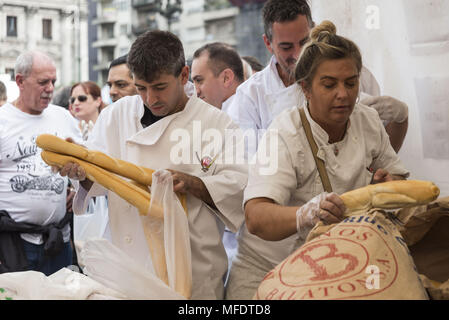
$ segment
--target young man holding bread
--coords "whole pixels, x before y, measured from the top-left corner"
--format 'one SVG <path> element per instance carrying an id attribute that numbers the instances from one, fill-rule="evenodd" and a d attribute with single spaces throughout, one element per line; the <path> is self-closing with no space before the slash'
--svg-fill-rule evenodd
<path id="1" fill-rule="evenodd" d="M 227 137 L 225 131 L 238 128 L 227 115 L 195 96 L 189 98 L 183 89 L 189 78 L 189 68 L 185 63 L 183 47 L 179 39 L 169 32 L 154 30 L 141 35 L 133 44 L 128 56 L 128 62 L 138 94 L 120 99 L 102 112 L 87 143 L 89 149 L 101 151 L 111 156 L 153 169 L 168 169 L 172 174 L 175 192 L 186 193 L 192 258 L 192 274 L 193 278 L 192 299 L 222 299 L 224 295 L 223 279 L 227 271 L 227 256 L 221 240 L 225 226 L 234 232 L 238 230 L 244 219 L 241 205 L 247 180 L 247 167 L 235 161 L 222 161 L 226 153 Z M 150 256 L 138 210 L 110 191 L 108 197 L 112 242 L 143 265 L 148 265 Z M 81 212 L 89 198 L 106 192 L 101 186 L 85 179 L 86 175 L 82 168 L 74 164 L 67 164 L 59 173 L 81 181 L 74 203 L 74 213 Z M 214 130 L 223 137 L 222 149 L 208 148 L 209 142 L 194 134 L 199 126 L 203 130 Z M 180 150 L 183 158 L 179 158 Z"/>

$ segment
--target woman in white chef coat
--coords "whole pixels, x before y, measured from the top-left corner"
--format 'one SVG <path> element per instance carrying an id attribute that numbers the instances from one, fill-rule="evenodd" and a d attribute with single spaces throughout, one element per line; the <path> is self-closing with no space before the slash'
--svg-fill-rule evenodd
<path id="1" fill-rule="evenodd" d="M 273 140 L 277 141 L 277 149 L 269 152 L 277 156 L 277 171 L 271 175 L 264 174 L 264 163 L 256 161 L 250 168 L 248 183 L 244 195 L 246 225 L 240 234 L 238 252 L 233 262 L 227 286 L 226 299 L 251 299 L 265 274 L 287 257 L 298 237 L 301 244 L 313 226 L 320 220 L 327 224 L 340 221 L 345 210 L 344 205 L 338 194 L 370 184 L 406 178 L 408 173 L 390 144 L 388 136 L 376 110 L 357 103 L 362 62 L 359 50 L 353 42 L 336 34 L 335 26 L 327 20 L 312 30 L 310 41 L 303 50 L 295 70 L 295 77 L 304 92 L 306 103 L 285 111 L 274 120 L 260 142 L 268 148 Z M 312 134 L 318 148 L 316 157 L 323 160 L 333 192 L 326 193 L 301 120 L 300 109 L 304 109 L 304 115 L 310 125 Z M 256 236 L 264 240 L 257 248 L 247 245 Z M 257 158 L 263 159 L 264 148 L 258 149 Z"/>

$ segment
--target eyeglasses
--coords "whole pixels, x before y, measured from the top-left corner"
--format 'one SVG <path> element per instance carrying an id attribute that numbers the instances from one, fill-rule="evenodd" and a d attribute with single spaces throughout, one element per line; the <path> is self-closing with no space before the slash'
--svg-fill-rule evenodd
<path id="1" fill-rule="evenodd" d="M 77 97 L 70 97 L 69 101 L 72 105 L 74 103 L 77 98 L 79 102 L 85 102 L 87 100 L 87 96 L 85 95 L 80 95 Z"/>

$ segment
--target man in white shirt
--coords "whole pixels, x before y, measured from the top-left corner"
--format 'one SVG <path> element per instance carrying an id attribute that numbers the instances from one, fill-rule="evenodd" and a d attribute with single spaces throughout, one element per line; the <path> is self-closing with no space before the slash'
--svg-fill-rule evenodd
<path id="1" fill-rule="evenodd" d="M 226 130 L 239 129 L 227 115 L 195 96 L 189 98 L 184 90 L 189 76 L 189 67 L 185 65 L 184 51 L 180 40 L 169 32 L 153 30 L 141 35 L 133 44 L 128 56 L 128 63 L 139 95 L 125 97 L 112 104 L 101 113 L 87 143 L 89 148 L 102 151 L 114 157 L 156 170 L 168 168 L 173 176 L 174 192 L 186 193 L 192 261 L 192 299 L 222 299 L 224 295 L 223 279 L 227 271 L 227 258 L 222 239 L 225 226 L 235 233 L 244 221 L 242 208 L 243 194 L 247 179 L 247 166 L 238 164 L 225 158 L 232 152 L 235 136 L 227 137 Z M 108 192 L 109 213 L 112 242 L 142 266 L 150 268 L 150 253 L 138 211 L 114 193 Z M 73 205 L 75 213 L 83 213 L 90 197 L 105 194 L 105 189 L 87 179 L 84 170 L 76 164 L 70 163 L 59 171 L 73 179 L 82 180 Z M 218 134 L 223 139 L 219 149 L 210 149 L 210 139 L 203 138 L 206 131 Z M 206 162 L 213 157 L 216 161 Z"/>
<path id="2" fill-rule="evenodd" d="M 237 88 L 244 80 L 244 73 L 242 61 L 238 53 L 230 46 L 224 43 L 214 42 L 216 43 L 207 44 L 195 51 L 193 58 L 191 76 L 195 86 L 198 97 L 227 113 L 234 121 L 237 116 L 229 112 L 229 106 L 232 102 Z"/>
<path id="3" fill-rule="evenodd" d="M 41 134 L 47 133 L 63 137 L 71 137 L 79 140 L 79 132 L 76 122 L 66 109 L 50 104 L 56 80 L 56 69 L 53 61 L 43 53 L 34 51 L 21 54 L 17 59 L 15 68 L 16 82 L 20 92 L 19 97 L 13 103 L 7 103 L 0 108 L 0 209 L 8 211 L 11 218 L 18 223 L 28 223 L 40 226 L 47 226 L 51 224 L 58 224 L 66 214 L 67 188 L 68 179 L 51 172 L 50 166 L 46 165 L 41 158 L 41 149 L 36 146 L 36 137 Z M 67 223 L 61 230 L 62 249 L 49 255 L 49 251 L 45 249 L 45 237 L 40 233 L 33 234 L 25 233 L 21 234 L 25 255 L 28 261 L 28 269 L 42 272 L 48 276 L 62 268 L 72 264 L 72 250 L 70 242 L 70 227 Z"/>
<path id="4" fill-rule="evenodd" d="M 259 139 L 275 117 L 285 110 L 298 105 L 302 105 L 305 100 L 302 92 L 294 79 L 294 69 L 302 48 L 309 39 L 309 33 L 314 24 L 309 6 L 305 0 L 268 0 L 265 4 L 263 10 L 263 16 L 265 33 L 263 39 L 267 48 L 273 55 L 268 66 L 263 70 L 257 73 L 237 89 L 233 102 L 229 107 L 231 113 L 239 116 L 235 120 L 243 130 L 251 129 L 255 131 Z M 385 97 L 371 97 L 361 102 L 376 109 L 384 122 L 394 150 L 398 152 L 404 140 L 408 126 L 408 108 L 404 103 L 393 98 L 384 96 Z M 362 89 L 366 94 L 373 96 L 378 94 L 377 85 L 374 78 L 363 68 L 361 74 Z M 249 146 L 249 153 L 254 154 L 258 144 Z"/>

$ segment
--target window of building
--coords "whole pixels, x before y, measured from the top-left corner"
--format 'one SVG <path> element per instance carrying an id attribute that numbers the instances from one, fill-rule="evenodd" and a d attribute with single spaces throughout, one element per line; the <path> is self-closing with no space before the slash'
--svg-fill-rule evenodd
<path id="1" fill-rule="evenodd" d="M 42 20 L 43 32 L 43 39 L 46 39 L 51 40 L 52 38 L 52 20 L 50 19 L 44 19 Z"/>
<path id="2" fill-rule="evenodd" d="M 17 37 L 17 17 L 15 16 L 7 16 L 7 27 L 6 25 L 7 32 L 7 36 L 10 37 Z"/>
<path id="3" fill-rule="evenodd" d="M 5 68 L 5 74 L 9 74 L 10 76 L 11 81 L 15 81 L 15 72 L 14 68 Z"/>
<path id="4" fill-rule="evenodd" d="M 114 24 L 104 24 L 102 28 L 103 34 L 103 38 L 106 39 L 110 39 L 114 38 Z"/>

